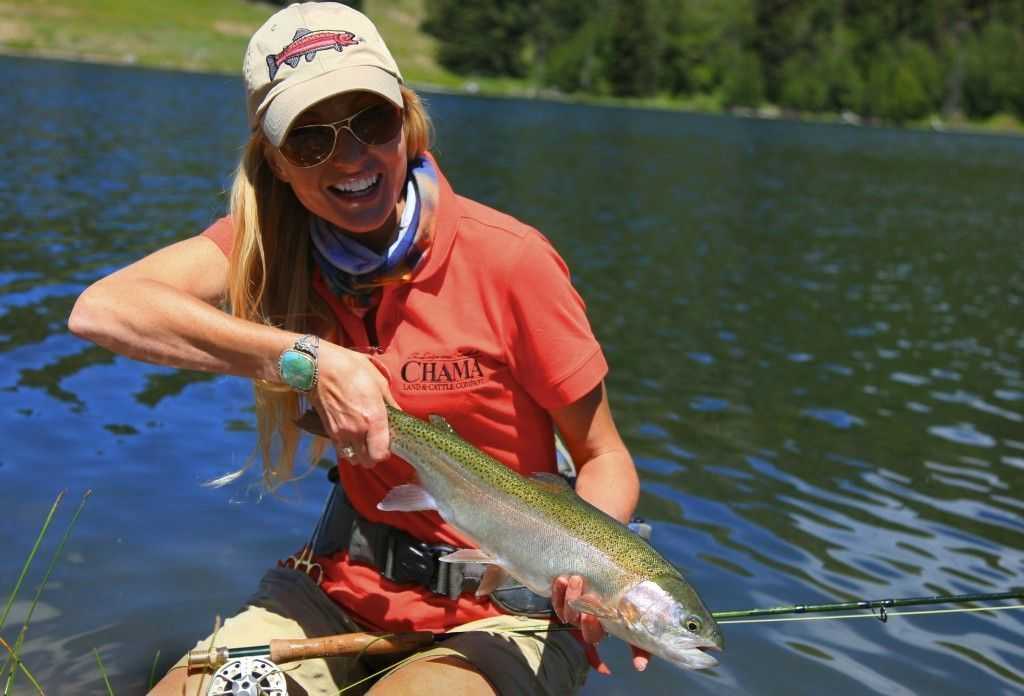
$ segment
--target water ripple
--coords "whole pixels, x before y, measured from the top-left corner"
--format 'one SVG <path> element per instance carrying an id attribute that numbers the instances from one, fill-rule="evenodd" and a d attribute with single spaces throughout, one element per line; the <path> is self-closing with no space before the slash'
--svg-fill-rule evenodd
<path id="1" fill-rule="evenodd" d="M 967 423 L 961 423 L 950 426 L 933 426 L 928 428 L 928 432 L 936 436 L 955 443 L 979 447 L 990 448 L 996 446 L 996 439 L 977 430 L 973 424 Z"/>

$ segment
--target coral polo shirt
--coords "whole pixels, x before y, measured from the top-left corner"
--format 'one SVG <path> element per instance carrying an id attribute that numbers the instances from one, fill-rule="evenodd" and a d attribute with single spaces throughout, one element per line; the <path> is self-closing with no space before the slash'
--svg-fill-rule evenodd
<path id="1" fill-rule="evenodd" d="M 587 321 L 584 303 L 572 286 L 566 265 L 545 237 L 512 217 L 455 194 L 439 170 L 439 195 L 434 242 L 408 283 L 385 287 L 378 310 L 365 321 L 347 309 L 317 278 L 314 287 L 333 309 L 337 322 L 335 341 L 343 346 L 372 351 L 389 378 L 391 392 L 402 409 L 418 417 L 441 414 L 464 439 L 523 475 L 556 471 L 552 421 L 547 411 L 572 404 L 602 382 L 608 365 Z M 419 587 L 393 584 L 371 567 L 351 562 L 343 552 L 319 560 L 326 572 L 321 588 L 360 623 L 381 630 L 446 630 L 462 623 L 502 613 L 487 600 L 466 594 L 454 601 Z M 370 470 L 339 461 L 340 478 L 349 499 L 363 517 L 397 527 L 426 542 L 466 547 L 469 543 L 434 512 L 381 512 L 375 507 L 391 488 L 415 480 L 413 467 L 395 456 Z M 204 232 L 228 255 L 233 237 L 230 218 L 222 218 Z"/>

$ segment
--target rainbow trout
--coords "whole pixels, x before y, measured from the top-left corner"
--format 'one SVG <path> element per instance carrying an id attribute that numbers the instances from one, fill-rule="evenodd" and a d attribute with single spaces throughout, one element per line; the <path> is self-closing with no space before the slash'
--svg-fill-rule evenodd
<path id="1" fill-rule="evenodd" d="M 688 670 L 716 666 L 717 660 L 706 651 L 723 649 L 723 635 L 695 590 L 675 567 L 624 525 L 579 497 L 561 477 L 551 473 L 525 478 L 460 438 L 442 417 L 432 416 L 429 423 L 388 406 L 391 451 L 414 467 L 420 482 L 394 487 L 377 506 L 382 511 L 437 511 L 445 521 L 476 543 L 477 549 L 462 549 L 439 559 L 443 562 L 488 564 L 476 595 L 487 595 L 511 576 L 537 594 L 550 597 L 552 582 L 560 575 L 581 575 L 585 582 L 584 598 L 571 604 L 576 610 L 595 615 L 608 633 Z M 319 435 L 325 435 L 316 413 L 311 411 L 299 421 L 300 426 Z"/>

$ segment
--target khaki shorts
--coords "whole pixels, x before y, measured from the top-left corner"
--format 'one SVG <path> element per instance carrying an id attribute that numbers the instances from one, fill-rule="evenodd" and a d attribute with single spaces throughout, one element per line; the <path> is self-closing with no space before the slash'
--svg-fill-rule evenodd
<path id="1" fill-rule="evenodd" d="M 529 694 L 560 696 L 576 693 L 583 685 L 589 668 L 582 648 L 577 640 L 565 631 L 530 634 L 509 633 L 509 629 L 547 628 L 547 621 L 509 615 L 501 615 L 468 623 L 449 631 L 457 634 L 437 646 L 415 654 L 410 660 L 453 655 L 470 662 L 503 696 Z M 197 643 L 196 648 L 209 649 L 212 636 L 216 646 L 237 647 L 266 644 L 273 638 L 304 638 L 366 630 L 349 617 L 318 588 L 306 574 L 287 568 L 273 568 L 262 578 L 259 589 L 242 612 L 227 619 L 216 634 Z M 302 687 L 310 696 L 331 695 L 404 657 L 391 658 L 389 662 L 380 662 L 381 658 L 342 658 L 314 659 L 281 665 L 289 681 Z M 371 680 L 344 693 L 361 694 L 373 684 Z M 174 668 L 181 668 L 186 664 L 183 657 Z"/>

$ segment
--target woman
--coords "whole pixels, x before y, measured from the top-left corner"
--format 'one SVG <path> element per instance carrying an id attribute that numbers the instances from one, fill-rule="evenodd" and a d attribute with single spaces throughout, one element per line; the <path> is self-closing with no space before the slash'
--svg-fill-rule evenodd
<path id="1" fill-rule="evenodd" d="M 324 531 L 339 537 L 326 547 L 317 539 L 315 565 L 296 563 L 270 571 L 246 609 L 228 620 L 216 636 L 217 645 L 253 645 L 277 638 L 322 635 L 359 630 L 473 629 L 392 672 L 373 686 L 372 694 L 432 693 L 447 687 L 458 693 L 572 693 L 587 672 L 584 648 L 566 633 L 509 636 L 500 631 L 523 621 L 490 601 L 428 579 L 396 574 L 393 561 L 404 548 L 464 547 L 467 542 L 432 513 L 381 513 L 375 506 L 391 487 L 410 481 L 411 467 L 390 455 L 385 402 L 421 417 L 441 413 L 463 437 L 522 474 L 555 470 L 553 427 L 557 425 L 578 469 L 577 493 L 620 520 L 628 520 L 639 496 L 635 469 L 612 421 L 603 383 L 607 367 L 561 259 L 540 234 L 507 216 L 454 194 L 427 150 L 431 124 L 416 94 L 404 86 L 397 66 L 371 21 L 348 6 L 313 1 L 280 10 L 253 35 L 243 61 L 251 135 L 233 185 L 230 214 L 197 236 L 166 247 L 94 284 L 79 297 L 68 324 L 74 333 L 130 357 L 185 368 L 245 376 L 254 380 L 266 479 L 271 486 L 288 480 L 300 433 L 293 421 L 307 403 L 316 409 L 339 455 L 338 473 L 349 501 L 333 506 L 331 514 L 349 514 L 342 533 L 332 517 Z M 309 660 L 287 673 L 294 693 L 335 693 L 367 666 L 341 660 Z M 582 617 L 565 605 L 584 591 L 581 577 L 562 578 L 552 587 L 552 606 L 561 619 L 579 625 L 593 665 L 606 670 L 592 648 L 604 635 L 595 617 Z M 154 693 L 193 693 L 201 677 L 173 667 Z M 366 538 L 387 537 L 387 559 Z M 231 314 L 216 308 L 226 300 Z"/>

